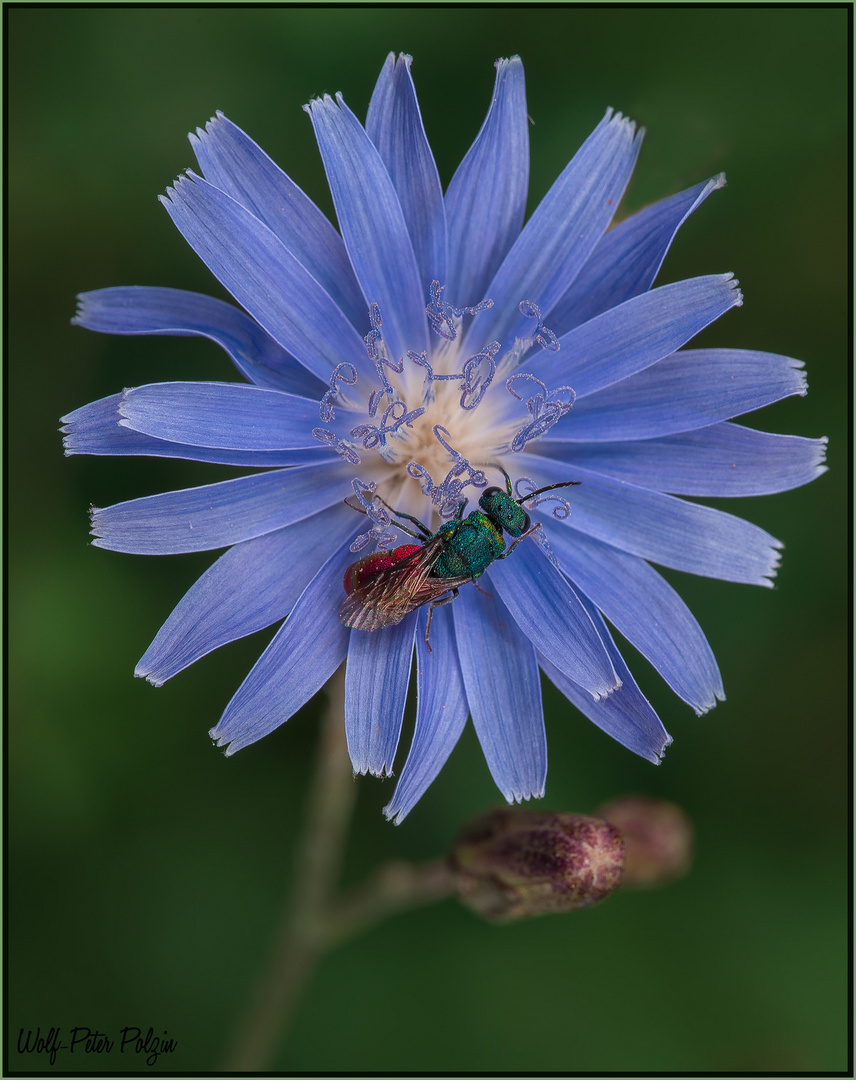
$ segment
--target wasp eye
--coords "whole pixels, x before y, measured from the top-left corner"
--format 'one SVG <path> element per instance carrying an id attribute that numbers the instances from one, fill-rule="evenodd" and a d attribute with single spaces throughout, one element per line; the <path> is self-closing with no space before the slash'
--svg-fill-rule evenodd
<path id="1" fill-rule="evenodd" d="M 482 494 L 481 498 L 488 499 L 501 492 L 500 488 L 493 486 L 485 488 Z"/>
<path id="2" fill-rule="evenodd" d="M 521 530 L 521 534 L 529 530 L 531 522 L 528 513 L 524 512 L 524 521 Z"/>

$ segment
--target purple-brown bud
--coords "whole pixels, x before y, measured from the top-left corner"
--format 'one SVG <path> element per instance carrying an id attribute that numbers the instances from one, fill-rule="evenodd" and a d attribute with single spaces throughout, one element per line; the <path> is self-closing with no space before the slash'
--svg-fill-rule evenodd
<path id="1" fill-rule="evenodd" d="M 617 827 L 625 838 L 626 857 L 622 888 L 645 888 L 668 884 L 684 875 L 691 865 L 693 853 L 693 831 L 691 823 L 682 809 L 671 802 L 640 795 L 627 795 L 615 799 L 599 807 L 597 813 Z"/>
<path id="2" fill-rule="evenodd" d="M 477 914 L 492 921 L 508 921 L 551 912 L 570 911 L 596 904 L 620 885 L 624 860 L 624 842 L 618 829 L 601 818 L 564 812 L 545 812 L 511 807 L 493 810 L 472 820 L 460 831 L 449 857 L 459 899 Z"/>

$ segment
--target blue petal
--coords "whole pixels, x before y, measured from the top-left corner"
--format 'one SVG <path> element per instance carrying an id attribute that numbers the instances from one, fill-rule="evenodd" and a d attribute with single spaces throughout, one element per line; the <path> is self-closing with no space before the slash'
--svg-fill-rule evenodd
<path id="1" fill-rule="evenodd" d="M 337 617 L 344 571 L 353 558 L 347 541 L 331 556 L 301 595 L 290 615 L 243 682 L 210 735 L 220 747 L 228 745 L 227 757 L 264 737 L 285 722 L 323 686 L 345 659 L 350 634 Z"/>
<path id="2" fill-rule="evenodd" d="M 539 672 L 534 650 L 499 598 L 465 587 L 454 605 L 455 634 L 466 693 L 474 725 L 492 777 L 508 803 L 543 797 L 547 768 L 547 752 Z"/>
<path id="3" fill-rule="evenodd" d="M 659 764 L 665 749 L 673 740 L 642 693 L 616 647 L 602 618 L 593 605 L 581 596 L 583 603 L 597 628 L 622 683 L 618 691 L 595 703 L 588 693 L 568 679 L 566 675 L 547 659 L 539 654 L 539 663 L 550 680 L 585 716 L 622 745 L 655 764 Z"/>
<path id="4" fill-rule="evenodd" d="M 704 576 L 770 587 L 779 563 L 778 551 L 783 545 L 762 529 L 730 514 L 615 480 L 576 465 L 571 466 L 527 453 L 520 458 L 520 469 L 539 486 L 571 479 L 581 481 L 570 497 L 572 511 L 565 525 L 622 550 L 662 565 Z"/>
<path id="5" fill-rule="evenodd" d="M 428 349 L 427 324 L 425 313 L 426 299 L 421 286 L 413 247 L 395 187 L 377 150 L 356 118 L 338 94 L 335 102 L 328 95 L 304 107 L 311 118 L 322 157 L 341 231 L 355 272 L 366 301 L 378 303 L 383 321 L 383 337 L 392 361 L 410 350 L 421 352 Z"/>
<path id="6" fill-rule="evenodd" d="M 349 491 L 353 468 L 340 462 L 272 471 L 213 484 L 126 501 L 107 508 L 92 509 L 92 532 L 95 546 L 135 554 L 169 554 L 216 549 L 244 541 L 304 519 L 340 501 Z"/>
<path id="7" fill-rule="evenodd" d="M 594 441 L 635 440 L 673 434 L 703 427 L 757 409 L 791 395 L 806 396 L 807 386 L 802 362 L 785 356 L 748 350 L 721 349 L 681 350 L 639 373 L 575 403 L 569 418 L 550 430 L 551 440 Z"/>
<path id="8" fill-rule="evenodd" d="M 417 709 L 414 734 L 410 749 L 391 800 L 384 810 L 385 817 L 400 825 L 437 776 L 457 743 L 464 728 L 469 711 L 456 649 L 451 608 L 446 606 L 435 610 L 431 628 L 431 654 L 426 648 L 424 637 L 427 616 L 424 608 L 420 611 L 416 636 L 417 662 Z"/>
<path id="9" fill-rule="evenodd" d="M 678 229 L 711 192 L 725 186 L 725 175 L 721 173 L 711 179 L 647 207 L 626 219 L 605 233 L 573 284 L 549 314 L 549 326 L 559 338 L 579 325 L 649 289 L 653 283 Z"/>
<path id="10" fill-rule="evenodd" d="M 158 686 L 214 649 L 264 628 L 288 615 L 300 595 L 318 571 L 328 551 L 353 537 L 355 515 L 344 506 L 336 506 L 296 524 L 233 546 L 218 559 L 195 583 L 175 608 L 138 664 L 135 674 Z"/>
<path id="11" fill-rule="evenodd" d="M 201 169 L 207 181 L 225 192 L 267 226 L 325 290 L 355 326 L 362 327 L 366 320 L 366 306 L 361 295 L 342 239 L 324 215 L 296 184 L 278 167 L 262 149 L 219 111 L 205 127 L 189 137 Z"/>
<path id="12" fill-rule="evenodd" d="M 631 299 L 582 325 L 560 339 L 558 353 L 541 349 L 522 364 L 520 370 L 547 382 L 550 387 L 560 384 L 571 384 L 578 400 L 631 376 L 672 354 L 704 328 L 731 308 L 742 304 L 742 295 L 732 274 L 699 277 L 663 286 Z"/>
<path id="13" fill-rule="evenodd" d="M 426 136 L 410 71 L 412 57 L 401 53 L 396 64 L 394 53 L 389 53 L 371 99 L 366 120 L 366 132 L 376 147 L 395 187 L 413 246 L 422 287 L 422 294 L 427 296 L 432 281 L 446 282 L 447 249 L 446 215 L 438 171 Z"/>
<path id="14" fill-rule="evenodd" d="M 63 417 L 64 451 L 67 456 L 77 454 L 173 457 L 205 462 L 259 468 L 312 464 L 336 460 L 332 450 L 316 444 L 313 449 L 270 451 L 252 451 L 230 450 L 219 447 L 200 447 L 167 441 L 142 434 L 120 424 L 119 407 L 124 394 L 114 394 L 77 409 Z"/>
<path id="15" fill-rule="evenodd" d="M 810 482 L 827 470 L 824 463 L 827 440 L 772 434 L 749 429 L 733 423 L 722 423 L 688 432 L 647 440 L 583 444 L 542 440 L 537 443 L 538 453 L 564 461 L 571 471 L 578 464 L 614 478 L 647 488 L 677 494 L 716 497 L 757 496 L 788 490 Z"/>
<path id="16" fill-rule="evenodd" d="M 528 222 L 487 289 L 487 294 L 494 302 L 494 307 L 474 321 L 463 345 L 465 353 L 491 339 L 499 339 L 506 348 L 517 338 L 533 336 L 532 322 L 518 311 L 518 303 L 527 299 L 539 305 L 545 318 L 574 280 L 608 226 L 630 178 L 641 142 L 641 131 L 637 137 L 633 122 L 609 111 L 554 183 Z"/>
<path id="17" fill-rule="evenodd" d="M 72 323 L 97 332 L 128 335 L 147 334 L 178 336 L 204 336 L 215 342 L 226 351 L 241 374 L 258 385 L 318 398 L 327 388 L 327 383 L 320 381 L 298 362 L 243 312 L 224 302 L 201 294 L 166 288 L 134 287 L 115 287 L 83 293 L 78 296 L 78 311 Z"/>
<path id="18" fill-rule="evenodd" d="M 449 233 L 448 296 L 455 306 L 472 305 L 485 297 L 487 287 L 518 235 L 524 218 L 529 177 L 529 144 L 524 72 L 520 57 L 496 60 L 496 78 L 490 106 L 481 129 L 450 182 L 445 201 Z"/>
<path id="19" fill-rule="evenodd" d="M 712 651 L 700 626 L 679 596 L 654 569 L 641 559 L 605 545 L 579 532 L 553 525 L 548 528 L 549 540 L 561 567 L 578 589 L 587 596 L 622 635 L 653 665 L 675 692 L 700 715 L 715 706 L 717 699 L 724 700 L 721 677 Z"/>
<path id="20" fill-rule="evenodd" d="M 345 681 L 345 726 L 348 749 L 355 774 L 371 774 L 380 777 L 391 776 L 395 754 L 400 736 L 408 689 L 417 619 L 415 611 L 398 624 L 375 631 L 351 630 Z"/>
<path id="21" fill-rule="evenodd" d="M 325 383 L 340 362 L 352 362 L 359 372 L 368 370 L 364 341 L 327 293 L 267 227 L 224 193 L 193 174 L 180 178 L 161 200 L 181 234 L 223 285 L 272 337 Z"/>
<path id="22" fill-rule="evenodd" d="M 318 402 L 273 390 L 233 383 L 189 382 L 173 382 L 153 384 L 124 391 L 119 404 L 120 425 L 155 438 L 192 445 L 251 451 L 269 451 L 283 449 L 308 449 L 318 446 L 311 429 L 318 424 Z"/>
<path id="23" fill-rule="evenodd" d="M 537 649 L 546 656 L 595 699 L 608 695 L 621 684 L 591 619 L 578 596 L 558 570 L 553 567 L 534 542 L 530 540 L 517 546 L 509 559 L 495 562 L 488 572 L 492 584 L 519 627 Z"/>

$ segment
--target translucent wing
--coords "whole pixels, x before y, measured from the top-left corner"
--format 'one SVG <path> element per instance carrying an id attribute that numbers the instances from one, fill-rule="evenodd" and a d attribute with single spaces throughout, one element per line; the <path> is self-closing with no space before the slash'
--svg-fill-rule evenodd
<path id="1" fill-rule="evenodd" d="M 370 631 L 399 623 L 410 612 L 470 581 L 470 576 L 447 578 L 431 578 L 430 572 L 440 555 L 446 542 L 445 537 L 438 536 L 429 540 L 416 552 L 401 562 L 383 571 L 347 596 L 339 611 L 340 620 L 348 627 Z"/>

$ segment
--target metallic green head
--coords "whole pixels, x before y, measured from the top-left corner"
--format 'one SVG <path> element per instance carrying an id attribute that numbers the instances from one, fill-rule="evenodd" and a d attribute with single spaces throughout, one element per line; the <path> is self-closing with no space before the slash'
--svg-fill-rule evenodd
<path id="1" fill-rule="evenodd" d="M 515 538 L 519 537 L 530 528 L 529 515 L 513 498 L 510 492 L 506 492 L 497 487 L 488 487 L 482 494 L 479 500 L 479 505 L 487 516 L 499 527 L 503 529 L 511 536 Z"/>

